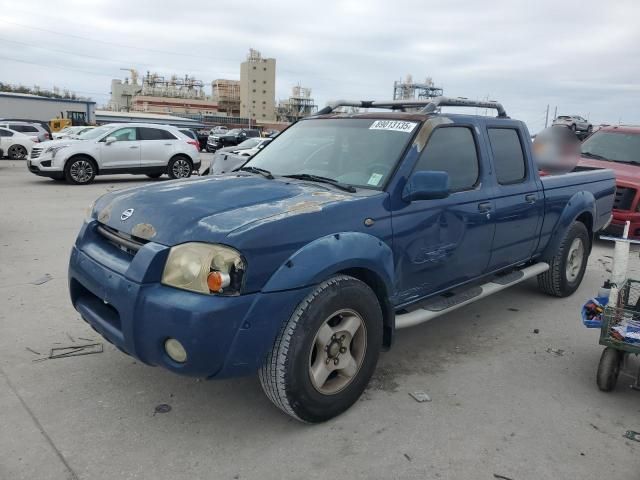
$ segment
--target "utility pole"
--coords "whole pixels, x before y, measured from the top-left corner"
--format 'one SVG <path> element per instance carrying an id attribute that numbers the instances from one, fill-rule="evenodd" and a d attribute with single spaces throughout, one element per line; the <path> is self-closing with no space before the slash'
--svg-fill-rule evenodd
<path id="1" fill-rule="evenodd" d="M 549 104 L 547 104 L 545 118 L 545 128 L 547 128 L 548 124 L 549 108 Z"/>

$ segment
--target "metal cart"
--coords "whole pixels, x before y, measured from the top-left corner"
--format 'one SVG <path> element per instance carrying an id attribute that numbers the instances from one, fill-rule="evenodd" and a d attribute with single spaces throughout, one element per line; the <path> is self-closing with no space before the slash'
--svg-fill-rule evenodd
<path id="1" fill-rule="evenodd" d="M 600 327 L 600 338 L 599 343 L 605 347 L 601 356 L 597 372 L 597 385 L 601 391 L 612 391 L 621 372 L 628 374 L 631 355 L 640 355 L 640 280 L 627 279 L 628 262 L 630 257 L 630 244 L 639 244 L 639 241 L 628 239 L 629 221 L 625 226 L 622 238 L 608 237 L 601 237 L 601 239 L 614 241 L 615 245 L 609 293 L 607 301 L 602 314 L 602 323 Z M 630 376 L 636 378 L 632 388 L 640 390 L 640 367 L 636 374 Z"/>
<path id="2" fill-rule="evenodd" d="M 616 305 L 606 305 L 604 311 L 599 343 L 606 346 L 601 356 L 597 372 L 597 385 L 601 391 L 610 391 L 614 389 L 619 375 L 621 371 L 628 371 L 630 354 L 640 355 L 640 281 L 628 279 L 619 290 Z M 632 388 L 640 390 L 640 368 L 639 368 Z"/>

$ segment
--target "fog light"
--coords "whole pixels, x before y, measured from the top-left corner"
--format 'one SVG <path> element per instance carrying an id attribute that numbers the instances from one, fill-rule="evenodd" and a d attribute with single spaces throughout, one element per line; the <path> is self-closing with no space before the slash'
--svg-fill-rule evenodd
<path id="1" fill-rule="evenodd" d="M 179 341 L 173 338 L 170 338 L 165 341 L 164 347 L 167 354 L 171 359 L 179 363 L 183 363 L 187 360 L 187 355 L 186 351 L 182 345 Z"/>

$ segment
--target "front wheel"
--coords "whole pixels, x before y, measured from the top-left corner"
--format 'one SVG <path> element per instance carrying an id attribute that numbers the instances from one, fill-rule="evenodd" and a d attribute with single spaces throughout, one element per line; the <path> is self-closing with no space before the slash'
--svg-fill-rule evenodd
<path id="1" fill-rule="evenodd" d="M 376 295 L 365 283 L 345 275 L 337 275 L 322 283 L 300 303 L 291 317 L 283 326 L 259 373 L 260 382 L 266 395 L 276 406 L 289 415 L 301 421 L 312 423 L 323 422 L 340 414 L 356 402 L 366 387 L 376 366 L 382 342 L 382 312 Z"/>
<path id="2" fill-rule="evenodd" d="M 176 156 L 170 160 L 167 170 L 168 175 L 172 179 L 186 178 L 190 177 L 193 169 L 193 164 L 192 166 L 191 160 L 184 156 Z"/>
<path id="3" fill-rule="evenodd" d="M 76 157 L 69 160 L 65 166 L 65 170 L 64 171 L 66 180 L 70 183 L 78 185 L 91 183 L 94 179 L 97 172 L 97 168 L 94 161 L 92 159 L 84 157 Z"/>
<path id="4" fill-rule="evenodd" d="M 583 223 L 576 221 L 568 229 L 555 255 L 550 262 L 550 269 L 538 276 L 538 285 L 541 290 L 550 295 L 561 297 L 565 297 L 574 293 L 581 284 L 586 268 L 590 247 L 590 239 L 588 231 Z"/>

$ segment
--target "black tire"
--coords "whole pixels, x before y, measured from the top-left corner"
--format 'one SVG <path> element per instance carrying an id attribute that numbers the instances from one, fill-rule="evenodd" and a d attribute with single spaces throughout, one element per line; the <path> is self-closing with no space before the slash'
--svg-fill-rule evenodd
<path id="1" fill-rule="evenodd" d="M 57 182 L 65 182 L 66 180 L 66 178 L 62 177 L 51 177 L 51 179 Z"/>
<path id="2" fill-rule="evenodd" d="M 156 179 L 162 176 L 164 174 L 160 173 L 153 173 L 149 174 L 146 174 L 146 176 L 152 179 Z"/>
<path id="3" fill-rule="evenodd" d="M 298 420 L 310 423 L 319 423 L 330 419 L 342 413 L 357 401 L 365 389 L 375 369 L 381 347 L 383 326 L 382 312 L 376 295 L 366 284 L 350 276 L 337 275 L 319 284 L 299 305 L 291 317 L 282 327 L 259 373 L 260 382 L 266 395 L 279 409 Z M 316 363 L 322 364 L 325 357 L 330 373 L 321 387 L 332 383 L 339 388 L 329 393 L 321 392 L 312 379 L 312 365 Z M 357 318 L 361 326 L 345 342 L 345 336 L 340 329 L 344 311 L 347 318 Z M 334 320 L 338 322 L 327 349 L 318 350 L 320 332 Z M 340 367 L 333 367 L 349 357 L 357 366 L 352 375 L 343 375 Z M 356 341 L 360 343 L 356 351 Z M 319 355 L 324 355 L 318 363 Z"/>
<path id="4" fill-rule="evenodd" d="M 171 179 L 186 178 L 190 177 L 193 170 L 193 164 L 191 160 L 187 156 L 181 155 L 177 155 L 169 161 L 167 168 L 167 173 Z"/>
<path id="5" fill-rule="evenodd" d="M 620 372 L 620 367 L 623 355 L 622 352 L 607 346 L 602 353 L 598 367 L 596 380 L 599 390 L 607 392 L 614 389 Z"/>
<path id="6" fill-rule="evenodd" d="M 26 159 L 28 155 L 27 149 L 22 145 L 15 144 L 10 146 L 7 151 L 9 158 L 13 160 L 17 160 Z"/>
<path id="7" fill-rule="evenodd" d="M 548 294 L 559 297 L 565 297 L 570 295 L 575 292 L 582 282 L 586 268 L 588 257 L 591 247 L 589 233 L 587 229 L 583 223 L 576 221 L 570 227 L 567 231 L 555 255 L 550 262 L 550 269 L 537 277 L 539 289 Z M 568 262 L 572 264 L 569 255 L 576 239 L 580 239 L 582 246 L 581 262 L 578 268 L 570 273 L 567 272 Z"/>
<path id="8" fill-rule="evenodd" d="M 572 124 L 570 127 L 570 129 L 574 132 L 576 132 L 577 128 L 575 124 Z"/>
<path id="9" fill-rule="evenodd" d="M 69 183 L 77 185 L 85 185 L 93 182 L 97 173 L 97 166 L 94 160 L 86 156 L 75 156 L 68 160 L 65 166 L 64 173 L 66 181 Z"/>

